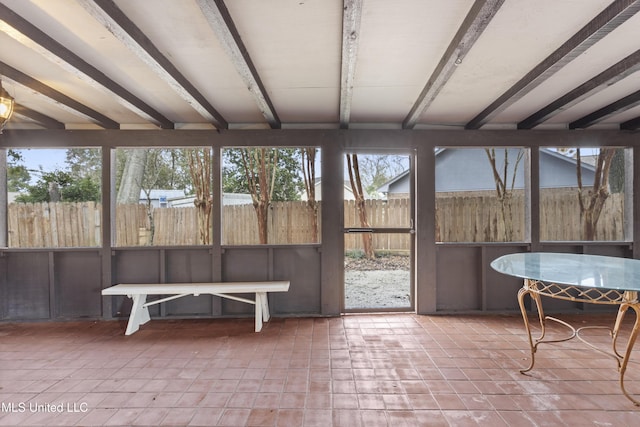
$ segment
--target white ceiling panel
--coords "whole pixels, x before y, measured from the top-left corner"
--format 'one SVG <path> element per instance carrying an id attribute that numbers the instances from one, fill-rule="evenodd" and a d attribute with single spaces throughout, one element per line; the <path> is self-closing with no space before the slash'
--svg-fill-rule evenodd
<path id="1" fill-rule="evenodd" d="M 353 127 L 423 127 L 468 128 L 476 120 L 477 126 L 517 128 L 518 123 L 566 93 L 593 78 L 640 48 L 640 1 L 602 0 L 397 0 L 135 0 L 0 0 L 0 75 L 3 84 L 20 105 L 42 115 L 39 120 L 16 114 L 7 128 L 64 127 L 179 128 L 204 128 L 264 129 L 284 127 L 344 127 L 344 117 Z M 507 96 L 541 63 L 600 13 L 620 9 L 628 20 L 610 23 L 597 41 L 584 43 L 584 50 L 512 97 Z M 572 122 L 640 90 L 640 73 L 636 72 L 549 115 L 538 127 L 568 128 Z M 635 126 L 640 113 L 636 104 L 615 111 L 591 126 L 604 127 Z M 78 109 L 107 119 L 102 121 L 88 115 L 71 112 L 64 102 L 47 100 L 38 84 L 44 84 L 79 104 Z M 473 15 L 489 5 L 497 11 L 478 25 L 470 25 Z M 343 34 L 343 17 L 348 12 L 359 25 L 353 34 Z M 63 52 L 69 52 L 90 68 L 77 67 Z M 342 66 L 352 60 L 355 66 L 343 80 Z M 356 47 L 343 57 L 343 41 Z M 461 51 L 463 60 L 453 68 L 452 62 Z M 210 21 L 212 10 L 222 19 Z M 167 64 L 155 57 L 154 47 Z M 423 104 L 427 92 L 434 97 Z"/>
<path id="2" fill-rule="evenodd" d="M 357 122 L 388 120 L 402 122 L 417 98 L 467 13 L 472 2 L 468 0 L 447 2 L 435 1 L 412 1 L 392 2 L 377 0 L 364 2 L 361 31 L 355 74 L 351 118 Z M 385 105 L 385 110 L 380 109 L 380 105 Z"/>
<path id="3" fill-rule="evenodd" d="M 555 0 L 538 0 L 534 2 L 522 1 L 506 1 L 490 24 L 460 65 L 431 107 L 423 116 L 422 122 L 465 122 L 470 120 L 516 83 L 532 69 L 561 45 L 605 7 L 609 2 L 604 0 L 566 1 L 559 2 Z"/>
<path id="4" fill-rule="evenodd" d="M 574 106 L 559 113 L 550 119 L 548 123 L 562 123 L 571 122 L 600 109 L 630 94 L 640 90 L 640 72 L 637 72 L 621 81 L 603 90 L 579 103 Z"/>
<path id="5" fill-rule="evenodd" d="M 226 3 L 261 79 L 283 122 L 323 122 L 328 119 L 334 122 L 337 118 L 340 75 L 340 50 L 342 15 L 341 2 L 312 0 L 300 1 L 279 0 L 264 2 L 257 2 L 249 0 L 240 0 Z M 313 110 L 318 111 L 318 117 L 314 117 Z M 335 93 L 331 97 L 328 92 Z"/>
<path id="6" fill-rule="evenodd" d="M 148 1 L 138 1 L 134 2 L 120 0 L 117 5 L 127 14 L 154 44 L 207 99 L 211 104 L 230 120 L 240 122 L 261 121 L 262 117 L 250 93 L 220 43 L 204 18 L 197 4 L 192 0 L 184 0 L 177 2 L 173 0 L 154 0 L 154 7 L 149 7 Z M 157 25 L 158 22 L 164 22 L 164 26 Z"/>
<path id="7" fill-rule="evenodd" d="M 496 117 L 495 121 L 504 123 L 515 122 L 525 119 L 532 109 L 537 110 L 544 107 L 561 95 L 570 91 L 601 73 L 611 66 L 617 63 L 640 48 L 640 44 L 635 45 L 627 42 L 640 36 L 640 15 L 635 15 L 605 38 L 597 42 L 588 50 L 569 63 L 532 91 Z"/>

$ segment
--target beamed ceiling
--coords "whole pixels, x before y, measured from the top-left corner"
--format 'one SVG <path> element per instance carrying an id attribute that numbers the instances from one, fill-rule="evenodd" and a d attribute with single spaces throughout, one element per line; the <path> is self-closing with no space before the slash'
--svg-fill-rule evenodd
<path id="1" fill-rule="evenodd" d="M 268 129 L 289 128 L 492 129 L 572 129 L 595 128 L 637 130 L 640 125 L 640 1 L 582 0 L 71 0 L 0 0 L 0 74 L 3 85 L 16 100 L 16 112 L 6 129 Z"/>

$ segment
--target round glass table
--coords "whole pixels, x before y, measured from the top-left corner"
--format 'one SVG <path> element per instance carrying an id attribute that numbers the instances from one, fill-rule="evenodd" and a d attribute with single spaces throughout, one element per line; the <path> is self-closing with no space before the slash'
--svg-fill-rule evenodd
<path id="1" fill-rule="evenodd" d="M 518 294 L 518 300 L 528 337 L 531 353 L 530 365 L 519 372 L 525 373 L 533 369 L 535 362 L 535 354 L 539 344 L 566 341 L 576 337 L 591 347 L 612 357 L 617 361 L 621 389 L 625 396 L 639 407 L 640 403 L 625 390 L 624 379 L 628 364 L 640 327 L 640 303 L 637 296 L 640 291 L 640 260 L 624 258 L 593 255 L 558 253 L 541 253 L 535 252 L 504 255 L 491 262 L 491 267 L 498 272 L 523 279 L 524 283 Z M 590 343 L 580 336 L 580 331 L 599 327 L 589 326 L 576 329 L 570 324 L 555 317 L 545 316 L 542 306 L 541 296 L 564 300 L 587 303 L 618 305 L 618 311 L 614 326 L 611 330 L 613 352 L 604 351 Z M 635 322 L 629 336 L 624 354 L 619 353 L 616 345 L 623 319 L 630 308 L 636 313 Z M 542 332 L 538 338 L 533 339 L 524 299 L 528 294 L 535 303 Z M 560 339 L 545 339 L 545 323 L 547 319 L 559 323 L 569 328 L 570 335 Z"/>

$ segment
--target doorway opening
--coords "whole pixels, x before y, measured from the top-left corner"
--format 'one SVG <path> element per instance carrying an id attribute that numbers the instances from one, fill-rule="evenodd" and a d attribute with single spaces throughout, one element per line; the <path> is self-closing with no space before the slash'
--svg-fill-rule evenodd
<path id="1" fill-rule="evenodd" d="M 376 154 L 346 153 L 345 165 L 344 236 L 344 267 L 343 312 L 414 311 L 413 249 L 415 238 L 413 214 L 414 210 L 413 157 L 407 154 Z"/>

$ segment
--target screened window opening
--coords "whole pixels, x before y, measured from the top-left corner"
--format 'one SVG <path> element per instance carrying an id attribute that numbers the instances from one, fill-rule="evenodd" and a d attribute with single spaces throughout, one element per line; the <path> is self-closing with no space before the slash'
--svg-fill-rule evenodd
<path id="1" fill-rule="evenodd" d="M 119 148 L 115 150 L 116 166 L 114 193 L 116 207 L 114 224 L 116 246 L 159 246 L 206 245 L 212 243 L 212 197 L 217 197 L 212 188 L 211 176 L 212 164 L 212 150 L 208 147 L 189 147 L 187 148 Z"/>
<path id="2" fill-rule="evenodd" d="M 67 149 L 7 149 L 7 195 L 8 205 L 7 214 L 8 246 L 14 248 L 52 248 L 75 247 L 95 247 L 101 245 L 101 150 L 97 148 L 71 148 Z"/>
<path id="3" fill-rule="evenodd" d="M 265 147 L 229 147 L 222 150 L 222 244 L 229 245 L 286 244 L 297 244 L 320 243 L 320 223 L 322 187 L 322 181 L 319 173 L 320 169 L 321 153 L 317 147 L 289 147 L 285 148 Z"/>
<path id="4" fill-rule="evenodd" d="M 436 148 L 436 242 L 505 242 L 524 241 L 526 228 L 525 219 L 525 166 L 528 150 L 516 147 L 489 147 L 485 148 Z"/>
<path id="5" fill-rule="evenodd" d="M 620 241 L 625 239 L 625 198 L 626 178 L 631 172 L 631 149 L 616 147 L 596 147 L 592 148 L 560 147 L 540 149 L 540 228 L 541 240 L 552 241 Z"/>

